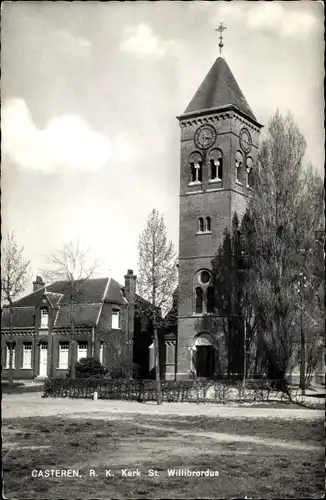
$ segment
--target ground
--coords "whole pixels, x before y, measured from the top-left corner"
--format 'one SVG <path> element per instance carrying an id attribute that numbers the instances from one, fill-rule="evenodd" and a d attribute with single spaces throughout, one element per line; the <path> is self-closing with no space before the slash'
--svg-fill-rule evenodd
<path id="1" fill-rule="evenodd" d="M 234 497 L 269 498 L 320 498 L 324 490 L 323 411 L 288 406 L 246 407 L 168 403 L 158 407 L 153 403 L 51 399 L 41 399 L 41 393 L 3 395 L 3 461 L 5 497 L 11 499 L 28 499 L 155 498 L 230 498 Z M 79 477 L 31 477 L 35 474 L 50 469 L 79 471 Z M 124 477 L 126 467 L 130 471 L 139 471 L 140 477 Z M 173 469 L 183 469 L 180 476 L 173 475 Z M 188 477 L 187 469 L 201 475 Z M 106 470 L 110 470 L 111 476 L 106 476 Z M 95 471 L 96 477 L 91 476 L 91 470 Z M 212 478 L 208 474 L 218 474 Z"/>

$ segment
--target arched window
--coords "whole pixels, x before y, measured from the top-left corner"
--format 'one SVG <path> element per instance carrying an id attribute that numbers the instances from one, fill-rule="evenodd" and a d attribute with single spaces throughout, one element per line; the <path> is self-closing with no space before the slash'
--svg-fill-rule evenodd
<path id="1" fill-rule="evenodd" d="M 238 150 L 235 156 L 235 160 L 236 176 L 236 182 L 241 183 L 242 183 L 243 179 L 243 157 L 241 152 L 239 151 Z"/>
<path id="2" fill-rule="evenodd" d="M 207 313 L 213 313 L 214 311 L 214 288 L 211 286 L 210 285 L 207 289 L 206 306 Z"/>
<path id="3" fill-rule="evenodd" d="M 213 181 L 216 180 L 222 180 L 223 176 L 223 155 L 221 150 L 217 149 L 214 149 L 210 152 L 209 157 L 210 170 L 209 175 L 209 180 Z"/>
<path id="4" fill-rule="evenodd" d="M 247 182 L 247 187 L 252 187 L 253 185 L 253 161 L 251 157 L 248 157 L 246 164 Z"/>
<path id="5" fill-rule="evenodd" d="M 201 287 L 196 287 L 195 292 L 195 311 L 197 314 L 201 314 L 203 311 L 203 292 Z"/>
<path id="6" fill-rule="evenodd" d="M 206 217 L 206 230 L 207 232 L 211 232 L 211 219 L 210 217 Z"/>
<path id="7" fill-rule="evenodd" d="M 204 230 L 204 221 L 202 217 L 201 216 L 198 220 L 198 232 L 203 232 Z"/>

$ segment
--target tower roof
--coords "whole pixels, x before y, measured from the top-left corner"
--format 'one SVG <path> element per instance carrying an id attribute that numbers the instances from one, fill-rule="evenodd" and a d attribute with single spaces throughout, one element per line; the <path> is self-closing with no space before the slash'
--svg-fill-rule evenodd
<path id="1" fill-rule="evenodd" d="M 220 107 L 224 107 L 228 105 L 232 105 L 253 120 L 257 121 L 228 65 L 222 57 L 218 57 L 214 63 L 183 114 L 194 113 L 203 110 L 215 109 Z"/>

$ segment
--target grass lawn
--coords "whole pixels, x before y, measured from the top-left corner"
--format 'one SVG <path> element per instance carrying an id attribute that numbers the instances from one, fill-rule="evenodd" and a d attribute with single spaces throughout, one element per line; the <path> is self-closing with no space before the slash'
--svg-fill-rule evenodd
<path id="1" fill-rule="evenodd" d="M 70 417 L 39 417 L 8 419 L 3 420 L 3 448 L 4 490 L 6 499 L 27 499 L 156 498 L 259 498 L 320 498 L 324 491 L 324 477 L 323 422 L 318 420 L 246 419 L 213 418 L 198 416 L 188 417 L 145 415 L 114 415 L 105 420 L 101 415 L 82 418 Z M 72 478 L 56 477 L 50 478 L 32 477 L 32 470 L 71 469 L 79 470 L 80 477 Z M 194 471 L 219 471 L 218 477 L 185 477 L 168 476 L 168 469 L 188 469 Z M 130 470 L 139 469 L 142 477 L 122 477 L 121 468 Z M 149 476 L 149 469 L 155 469 L 158 473 L 153 478 Z M 105 469 L 110 469 L 114 477 L 105 477 Z M 90 477 L 89 469 L 94 469 L 98 477 Z"/>

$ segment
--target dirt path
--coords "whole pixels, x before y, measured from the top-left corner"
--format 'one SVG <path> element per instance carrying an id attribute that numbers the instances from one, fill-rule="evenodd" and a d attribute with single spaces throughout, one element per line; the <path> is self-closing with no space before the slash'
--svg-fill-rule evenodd
<path id="1" fill-rule="evenodd" d="M 57 415 L 71 415 L 81 418 L 110 418 L 120 415 L 140 414 L 145 415 L 187 415 L 198 416 L 202 415 L 214 417 L 219 416 L 233 418 L 261 418 L 284 419 L 324 419 L 324 410 L 313 410 L 300 407 L 292 408 L 287 407 L 281 408 L 260 408 L 253 406 L 241 406 L 231 405 L 225 406 L 213 404 L 179 403 L 165 403 L 158 407 L 155 402 L 141 403 L 130 401 L 98 400 L 98 401 L 75 399 L 41 398 L 41 392 L 31 394 L 9 395 L 4 394 L 2 400 L 2 419 L 10 418 Z"/>

